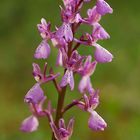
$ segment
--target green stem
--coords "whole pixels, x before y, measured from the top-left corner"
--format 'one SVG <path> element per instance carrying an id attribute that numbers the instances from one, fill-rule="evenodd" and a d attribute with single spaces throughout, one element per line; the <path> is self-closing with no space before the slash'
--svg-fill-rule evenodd
<path id="1" fill-rule="evenodd" d="M 58 102 L 57 109 L 55 122 L 56 126 L 58 126 L 58 122 L 61 117 L 62 119 L 62 109 L 64 104 L 64 100 L 66 91 L 66 87 L 65 86 L 62 90 L 62 91 L 58 98 Z"/>
<path id="2" fill-rule="evenodd" d="M 63 87 L 61 92 L 58 96 L 58 100 L 57 109 L 55 121 L 55 124 L 58 128 L 59 119 L 62 118 L 63 115 L 62 110 L 64 104 L 64 100 L 66 92 L 66 87 L 67 86 Z M 52 139 L 52 140 L 56 140 L 56 139 L 53 134 Z"/>

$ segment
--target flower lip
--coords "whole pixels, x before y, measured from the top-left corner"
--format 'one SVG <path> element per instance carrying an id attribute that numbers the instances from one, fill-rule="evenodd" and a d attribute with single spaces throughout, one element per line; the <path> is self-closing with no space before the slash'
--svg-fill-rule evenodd
<path id="1" fill-rule="evenodd" d="M 113 9 L 110 7 L 108 3 L 103 0 L 97 0 L 96 7 L 97 11 L 99 14 L 104 15 L 108 13 L 111 13 L 109 14 L 113 13 Z"/>
<path id="2" fill-rule="evenodd" d="M 31 132 L 36 131 L 39 125 L 38 119 L 34 116 L 32 116 L 34 115 L 30 116 L 23 121 L 20 129 L 24 132 Z"/>
<path id="3" fill-rule="evenodd" d="M 62 79 L 60 83 L 60 86 L 63 87 L 65 87 L 68 83 L 70 85 L 70 89 L 73 90 L 74 88 L 74 82 L 73 71 L 69 70 L 68 69 L 65 73 L 65 74 Z"/>
<path id="4" fill-rule="evenodd" d="M 94 44 L 94 45 L 96 49 L 94 55 L 95 58 L 97 62 L 102 63 L 107 63 L 112 61 L 113 57 L 113 56 L 109 51 L 102 47 L 98 44 Z"/>
<path id="5" fill-rule="evenodd" d="M 103 119 L 102 117 L 98 115 L 96 111 L 92 111 L 91 114 L 90 119 L 89 117 L 88 125 L 90 129 L 98 131 L 99 130 L 103 131 L 107 126 L 107 124 Z"/>
<path id="6" fill-rule="evenodd" d="M 47 44 L 46 40 L 43 40 L 37 48 L 35 52 L 34 57 L 37 59 L 45 59 L 49 57 L 50 53 L 50 47 L 48 43 Z"/>
<path id="7" fill-rule="evenodd" d="M 44 93 L 39 84 L 40 83 L 36 83 L 27 93 L 24 100 L 26 103 L 30 103 L 37 104 L 44 98 Z"/>

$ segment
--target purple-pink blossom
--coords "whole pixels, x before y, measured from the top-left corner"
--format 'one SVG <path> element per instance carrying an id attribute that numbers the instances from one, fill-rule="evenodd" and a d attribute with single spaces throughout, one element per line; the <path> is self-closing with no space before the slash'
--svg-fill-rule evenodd
<path id="1" fill-rule="evenodd" d="M 70 119 L 68 124 L 67 127 L 66 127 L 64 119 L 60 119 L 59 122 L 59 127 L 55 126 L 55 124 L 51 122 L 50 125 L 52 129 L 52 130 L 54 133 L 56 139 L 59 140 L 69 140 L 73 132 L 74 119 L 72 119 L 74 118 Z"/>
<path id="2" fill-rule="evenodd" d="M 90 56 L 88 56 L 83 66 L 80 70 L 80 74 L 82 75 L 82 78 L 79 84 L 78 88 L 81 94 L 82 93 L 86 93 L 84 92 L 92 93 L 93 92 L 93 88 L 91 83 L 90 76 L 94 73 L 97 63 L 96 61 L 91 62 L 92 57 Z"/>
<path id="3" fill-rule="evenodd" d="M 50 39 L 52 34 L 50 30 L 51 25 L 49 21 L 48 24 L 44 18 L 41 19 L 41 24 L 38 24 L 37 26 L 41 36 L 43 39 L 48 39 L 46 40 Z"/>

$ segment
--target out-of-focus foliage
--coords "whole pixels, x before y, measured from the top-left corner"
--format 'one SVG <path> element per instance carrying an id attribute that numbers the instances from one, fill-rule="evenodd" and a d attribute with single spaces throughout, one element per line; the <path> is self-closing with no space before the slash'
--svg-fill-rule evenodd
<path id="1" fill-rule="evenodd" d="M 98 66 L 92 80 L 94 87 L 101 89 L 100 98 L 100 105 L 98 111 L 108 123 L 108 128 L 103 132 L 93 132 L 89 130 L 87 124 L 88 114 L 82 112 L 75 108 L 66 114 L 66 119 L 71 115 L 76 117 L 75 131 L 72 140 L 140 140 L 140 135 L 139 131 L 140 123 L 140 77 L 139 79 L 140 71 L 140 44 L 139 40 L 140 34 L 140 14 L 139 9 L 140 1 L 138 0 L 133 1 L 125 0 L 108 0 L 108 1 L 114 10 L 114 15 L 107 15 L 102 19 L 101 23 L 110 34 L 112 39 L 100 42 L 102 45 L 113 53 L 115 57 L 112 63 L 101 65 Z M 52 22 L 52 28 L 54 29 L 55 25 L 61 25 L 59 14 L 59 9 L 58 5 L 62 4 L 61 0 L 0 0 L 0 140 L 50 140 L 50 130 L 46 119 L 41 120 L 40 126 L 38 131 L 31 134 L 25 134 L 19 131 L 20 124 L 23 119 L 30 114 L 26 105 L 24 104 L 23 99 L 27 91 L 35 82 L 31 74 L 33 70 L 31 66 L 32 62 L 44 63 L 44 61 L 37 61 L 32 57 L 35 49 L 41 40 L 35 25 L 41 21 L 39 20 L 43 17 Z M 53 99 L 53 106 L 56 107 L 57 95 L 53 85 L 49 84 L 43 87 L 45 88 L 48 98 Z M 51 56 L 48 60 L 49 66 L 55 66 L 56 50 L 52 48 Z M 74 93 L 67 92 L 66 101 L 69 102 L 74 98 L 78 97 L 79 94 L 76 88 Z M 86 51 L 92 52 L 92 48 L 87 48 L 81 47 L 81 54 L 86 53 Z M 80 32 L 91 31 L 85 25 L 78 31 Z M 93 5 L 88 3 L 82 11 L 86 11 L 86 8 L 90 7 Z M 77 83 L 81 77 L 76 77 Z M 62 69 L 56 69 L 57 72 Z"/>

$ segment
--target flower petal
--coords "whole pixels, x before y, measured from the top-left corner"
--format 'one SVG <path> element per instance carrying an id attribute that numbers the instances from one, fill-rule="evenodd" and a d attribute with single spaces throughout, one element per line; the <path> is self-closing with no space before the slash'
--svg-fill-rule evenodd
<path id="1" fill-rule="evenodd" d="M 97 63 L 98 62 L 94 61 L 85 67 L 84 68 L 83 72 L 85 76 L 91 76 L 94 72 L 96 68 Z"/>
<path id="2" fill-rule="evenodd" d="M 45 39 L 50 39 L 51 38 L 51 34 L 50 29 L 51 25 L 48 21 L 48 24 L 44 18 L 41 19 L 41 24 L 38 24 L 37 27 L 39 31 L 42 38 Z"/>
<path id="3" fill-rule="evenodd" d="M 93 91 L 90 95 L 89 99 L 89 103 L 92 109 L 95 109 L 99 104 L 99 90 L 95 90 L 97 91 Z"/>
<path id="4" fill-rule="evenodd" d="M 43 107 L 44 103 L 47 98 L 45 95 L 40 102 L 38 103 L 40 104 L 35 104 L 33 107 L 34 111 L 35 109 L 34 114 L 35 114 L 39 116 L 44 116 Z M 45 113 L 45 115 L 46 115 L 46 114 Z"/>
<path id="5" fill-rule="evenodd" d="M 64 37 L 67 42 L 69 42 L 73 40 L 73 34 L 71 29 L 70 24 L 65 23 L 60 27 L 59 27 L 56 33 L 56 37 L 61 38 L 63 38 Z"/>
<path id="6" fill-rule="evenodd" d="M 63 66 L 63 57 L 62 53 L 60 49 L 58 49 L 58 54 L 56 62 L 57 67 L 58 66 Z"/>
<path id="7" fill-rule="evenodd" d="M 37 59 L 45 59 L 49 57 L 50 53 L 50 47 L 48 43 L 47 44 L 46 40 L 43 40 L 37 48 L 35 52 L 34 57 Z"/>
<path id="8" fill-rule="evenodd" d="M 41 69 L 40 68 L 38 64 L 34 63 L 32 64 L 33 68 L 33 75 L 36 81 L 39 82 L 39 81 L 42 77 Z"/>
<path id="9" fill-rule="evenodd" d="M 108 13 L 111 13 L 109 14 L 113 13 L 113 9 L 110 7 L 108 3 L 103 0 L 97 0 L 96 6 L 98 6 L 96 8 L 98 13 L 102 15 L 104 15 Z"/>
<path id="10" fill-rule="evenodd" d="M 75 23 L 78 23 L 82 21 L 82 18 L 80 14 L 78 13 L 77 13 L 74 20 Z"/>
<path id="11" fill-rule="evenodd" d="M 91 93 L 93 90 L 92 85 L 90 79 L 90 77 L 88 76 L 83 76 L 79 84 L 78 88 L 80 93 L 84 93 L 87 92 Z"/>
<path id="12" fill-rule="evenodd" d="M 105 127 L 106 129 L 107 125 L 106 123 L 101 116 L 98 115 L 96 111 L 92 111 L 91 114 L 90 118 L 89 119 L 88 124 L 89 128 L 93 129 L 91 130 L 96 130 L 96 131 L 100 130 L 103 131 Z"/>
<path id="13" fill-rule="evenodd" d="M 91 63 L 92 57 L 93 56 L 89 55 L 86 60 L 84 64 L 84 67 L 86 67 Z"/>
<path id="14" fill-rule="evenodd" d="M 69 74 L 68 70 L 67 70 L 64 75 L 61 81 L 60 85 L 61 87 L 65 87 L 68 83 L 68 80 Z"/>
<path id="15" fill-rule="evenodd" d="M 66 41 L 70 42 L 71 41 L 73 40 L 73 34 L 71 29 L 70 24 L 65 24 L 64 36 L 65 36 Z"/>
<path id="16" fill-rule="evenodd" d="M 59 140 L 60 140 L 60 136 L 59 131 L 53 122 L 50 122 L 50 126 L 53 132 L 56 139 Z"/>
<path id="17" fill-rule="evenodd" d="M 68 69 L 65 73 L 65 74 L 62 79 L 60 85 L 62 87 L 66 86 L 68 83 L 70 85 L 70 89 L 73 90 L 74 88 L 74 82 L 73 71 L 69 70 Z"/>
<path id="18" fill-rule="evenodd" d="M 59 120 L 59 128 L 66 128 L 64 119 L 63 118 Z"/>
<path id="19" fill-rule="evenodd" d="M 85 109 L 86 111 L 89 107 L 90 109 L 90 106 L 89 99 L 86 94 L 85 93 L 83 97 L 84 99 L 85 105 Z"/>
<path id="20" fill-rule="evenodd" d="M 70 80 L 69 83 L 71 91 L 74 89 L 74 80 L 73 73 L 74 72 L 70 71 L 70 75 L 69 76 Z"/>
<path id="21" fill-rule="evenodd" d="M 31 116 L 27 118 L 23 121 L 20 129 L 24 132 L 31 132 L 36 131 L 39 125 L 38 119 L 34 116 Z"/>
<path id="22" fill-rule="evenodd" d="M 38 104 L 44 97 L 44 93 L 39 84 L 37 82 L 28 92 L 26 95 L 24 101 L 25 99 L 25 102 L 29 103 Z"/>
<path id="23" fill-rule="evenodd" d="M 98 44 L 95 45 L 96 49 L 94 55 L 95 58 L 97 62 L 102 63 L 104 63 L 111 62 L 113 58 L 113 55 L 108 51 L 104 48 L 102 47 Z"/>
<path id="24" fill-rule="evenodd" d="M 69 136 L 70 138 L 73 132 L 74 122 L 75 122 L 74 118 L 71 118 L 68 124 L 67 129 L 69 133 Z"/>
<path id="25" fill-rule="evenodd" d="M 109 34 L 108 34 L 102 26 L 98 23 L 97 22 L 94 26 L 94 29 L 92 35 L 93 37 L 99 40 L 100 39 L 101 40 L 110 38 Z"/>
<path id="26" fill-rule="evenodd" d="M 96 7 L 95 5 L 92 9 L 88 9 L 87 13 L 88 17 L 88 19 L 87 19 L 90 25 L 94 25 L 96 23 L 100 21 L 101 17 L 100 13 L 99 15 L 96 9 Z"/>
<path id="27" fill-rule="evenodd" d="M 80 92 L 80 93 L 84 93 L 86 88 L 87 84 L 88 77 L 87 76 L 83 76 L 79 84 L 78 88 Z"/>
<path id="28" fill-rule="evenodd" d="M 69 136 L 69 134 L 68 130 L 63 128 L 59 128 L 59 132 L 61 139 L 59 140 L 68 140 Z"/>
<path id="29" fill-rule="evenodd" d="M 64 5 L 66 8 L 69 4 L 70 6 L 70 3 L 74 0 L 63 0 Z"/>

